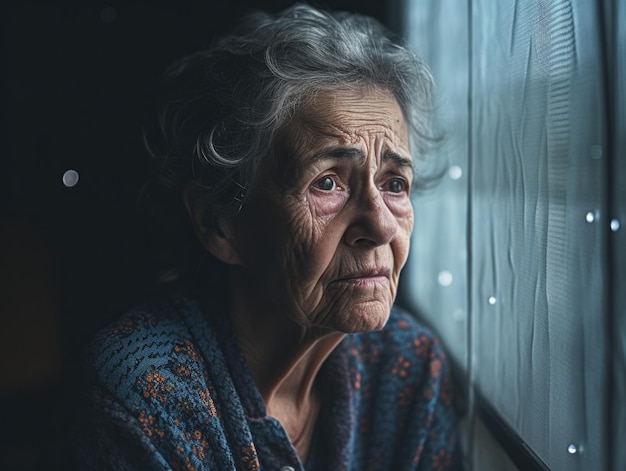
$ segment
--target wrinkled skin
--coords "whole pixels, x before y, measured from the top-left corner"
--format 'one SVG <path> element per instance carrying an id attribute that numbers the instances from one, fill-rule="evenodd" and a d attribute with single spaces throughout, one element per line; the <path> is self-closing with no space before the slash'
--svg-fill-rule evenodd
<path id="1" fill-rule="evenodd" d="M 352 332 L 379 330 L 386 322 L 397 291 L 399 273 L 407 258 L 414 215 L 409 197 L 413 171 L 409 149 L 407 127 L 400 108 L 389 92 L 376 88 L 320 93 L 312 103 L 299 111 L 275 146 L 274 158 L 263 170 L 260 181 L 232 228 L 240 264 L 234 271 L 235 296 L 250 309 L 285 317 L 306 330 Z"/>

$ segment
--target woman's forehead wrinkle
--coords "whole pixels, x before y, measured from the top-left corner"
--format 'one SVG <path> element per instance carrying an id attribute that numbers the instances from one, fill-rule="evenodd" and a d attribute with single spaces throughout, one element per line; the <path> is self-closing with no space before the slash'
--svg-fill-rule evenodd
<path id="1" fill-rule="evenodd" d="M 406 127 L 401 109 L 394 97 L 387 91 L 374 88 L 368 94 L 356 91 L 343 91 L 320 93 L 310 105 L 305 107 L 301 111 L 301 117 L 317 128 L 321 125 L 327 133 L 334 127 L 341 133 L 354 129 L 371 127 L 371 131 L 392 131 L 397 134 L 402 134 Z"/>
<path id="2" fill-rule="evenodd" d="M 401 111 L 394 98 L 383 90 L 374 90 L 369 93 L 361 93 L 353 91 L 320 93 L 311 103 L 301 108 L 284 132 L 284 155 L 282 165 L 289 167 L 296 166 L 292 169 L 296 174 L 308 167 L 324 160 L 342 160 L 347 159 L 363 163 L 374 156 L 372 164 L 391 163 L 398 167 L 413 167 L 408 146 L 408 136 L 407 127 Z"/>

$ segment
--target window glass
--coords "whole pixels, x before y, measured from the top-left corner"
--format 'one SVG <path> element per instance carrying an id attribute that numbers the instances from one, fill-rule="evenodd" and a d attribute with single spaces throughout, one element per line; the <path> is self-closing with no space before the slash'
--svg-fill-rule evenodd
<path id="1" fill-rule="evenodd" d="M 609 394 L 609 319 L 623 329 L 623 315 L 616 320 L 611 308 L 623 298 L 614 294 L 610 257 L 619 252 L 610 225 L 616 203 L 611 201 L 611 170 L 618 167 L 611 159 L 612 125 L 623 126 L 623 120 L 609 124 L 611 88 L 607 88 L 607 57 L 603 10 L 598 3 L 566 0 L 490 1 L 405 1 L 404 30 L 412 46 L 431 65 L 437 84 L 437 109 L 443 133 L 443 140 L 431 157 L 444 162 L 447 170 L 438 188 L 415 196 L 416 223 L 404 289 L 412 305 L 440 335 L 454 362 L 466 372 L 471 391 L 485 400 L 551 470 L 609 469 L 607 398 Z"/>

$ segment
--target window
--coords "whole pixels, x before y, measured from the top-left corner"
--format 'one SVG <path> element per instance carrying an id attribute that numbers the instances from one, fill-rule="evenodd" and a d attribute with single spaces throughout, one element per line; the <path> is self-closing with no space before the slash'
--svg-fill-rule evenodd
<path id="1" fill-rule="evenodd" d="M 399 7 L 402 28 L 411 45 L 431 66 L 437 85 L 437 109 L 444 138 L 431 155 L 448 169 L 437 188 L 416 195 L 414 206 L 416 216 L 411 255 L 404 276 L 402 299 L 438 332 L 458 370 L 461 389 L 467 392 L 468 451 L 473 469 L 616 470 L 626 469 L 626 454 L 619 438 L 626 436 L 626 238 L 626 196 L 626 10 L 626 4 L 617 1 L 593 2 L 569 0 L 497 1 L 407 0 Z"/>

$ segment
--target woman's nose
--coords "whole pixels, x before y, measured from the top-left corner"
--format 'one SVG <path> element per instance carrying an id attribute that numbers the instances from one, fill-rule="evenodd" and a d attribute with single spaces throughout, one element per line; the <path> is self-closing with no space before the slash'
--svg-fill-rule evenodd
<path id="1" fill-rule="evenodd" d="M 347 244 L 353 246 L 377 246 L 390 243 L 396 236 L 398 229 L 398 221 L 385 202 L 383 196 L 378 188 L 372 184 L 364 188 L 348 207 L 350 222 L 345 234 L 345 239 Z"/>

